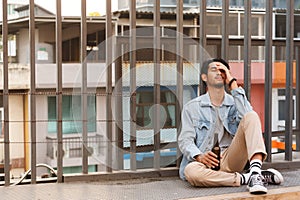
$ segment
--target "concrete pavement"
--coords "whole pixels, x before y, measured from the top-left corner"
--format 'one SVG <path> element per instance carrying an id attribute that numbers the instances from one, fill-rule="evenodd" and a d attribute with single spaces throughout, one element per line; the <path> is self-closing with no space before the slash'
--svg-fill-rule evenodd
<path id="1" fill-rule="evenodd" d="M 136 199 L 140 200 L 145 199 L 159 199 L 163 200 L 174 199 L 247 199 L 273 199 L 292 199 L 296 196 L 299 200 L 300 182 L 300 170 L 281 170 L 285 180 L 282 185 L 268 185 L 269 190 L 267 195 L 256 196 L 248 194 L 246 186 L 236 187 L 202 188 L 196 188 L 181 180 L 177 177 L 163 178 L 153 178 L 137 179 L 117 181 L 91 182 L 52 183 L 45 183 L 32 185 L 30 184 L 5 187 L 3 186 L 0 187 L 0 199 L 7 200 L 30 200 L 36 199 L 41 200 L 51 200 L 58 199 L 62 200 L 66 199 L 91 200 L 106 200 L 129 199 L 131 200 Z"/>

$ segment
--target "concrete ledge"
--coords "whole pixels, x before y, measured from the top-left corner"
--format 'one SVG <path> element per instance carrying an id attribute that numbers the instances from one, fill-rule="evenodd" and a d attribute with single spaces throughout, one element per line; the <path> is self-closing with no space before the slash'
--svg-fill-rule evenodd
<path id="1" fill-rule="evenodd" d="M 153 178 L 174 177 L 178 177 L 178 168 L 167 168 L 165 169 L 156 170 L 152 170 L 146 169 L 147 170 L 127 171 L 120 171 L 109 173 L 105 172 L 103 173 L 99 172 L 86 174 L 65 174 L 63 178 L 64 182 L 69 182 L 86 181 L 90 182 L 97 181 L 109 181 L 124 180 L 128 180 L 146 178 Z"/>
<path id="2" fill-rule="evenodd" d="M 189 198 L 185 200 L 225 200 L 223 199 L 230 200 L 274 200 L 284 199 L 293 200 L 299 200 L 300 194 L 300 186 L 295 186 L 297 187 L 285 187 L 278 189 L 269 189 L 267 194 L 261 195 L 252 195 L 248 192 L 237 193 L 225 194 L 213 196 L 208 196 L 196 198 Z"/>
<path id="3" fill-rule="evenodd" d="M 263 169 L 274 168 L 279 170 L 282 169 L 296 169 L 300 168 L 300 161 L 275 161 L 271 163 L 267 162 L 264 162 L 263 165 Z M 284 160 L 283 158 L 282 160 Z"/>

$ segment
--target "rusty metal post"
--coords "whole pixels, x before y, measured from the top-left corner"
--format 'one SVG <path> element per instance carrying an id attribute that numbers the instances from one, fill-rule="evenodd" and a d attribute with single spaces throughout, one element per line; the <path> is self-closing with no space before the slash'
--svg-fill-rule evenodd
<path id="1" fill-rule="evenodd" d="M 87 36 L 87 32 L 86 11 L 86 0 L 81 0 L 81 64 L 82 68 L 81 73 L 82 71 L 81 95 L 81 103 L 82 129 L 82 170 L 83 174 L 87 174 L 88 172 L 88 160 L 87 139 L 87 89 L 87 62 L 85 61 L 86 57 Z"/>
<path id="2" fill-rule="evenodd" d="M 121 54 L 122 50 L 122 45 L 117 43 L 115 47 L 116 56 L 115 65 L 115 97 L 116 107 L 115 111 L 116 121 L 115 126 L 117 146 L 117 158 L 118 168 L 119 170 L 124 168 L 123 155 L 124 157 L 123 146 L 123 138 L 124 140 L 123 133 L 123 110 L 122 101 L 123 103 L 122 88 L 123 84 L 122 83 L 122 58 Z"/>
<path id="3" fill-rule="evenodd" d="M 271 162 L 272 160 L 272 155 L 271 157 L 272 149 L 272 140 L 271 142 L 272 136 L 272 88 L 272 42 L 272 28 L 273 6 L 273 1 L 266 1 L 266 26 L 265 47 L 265 99 L 265 116 L 264 121 L 265 125 L 264 136 L 265 141 L 266 149 L 268 156 L 266 160 L 267 162 Z"/>
<path id="4" fill-rule="evenodd" d="M 57 125 L 57 140 L 58 144 L 57 165 L 57 182 L 59 183 L 63 182 L 63 144 L 62 119 L 62 25 L 61 6 L 61 2 L 60 0 L 56 0 L 56 53 L 57 75 L 57 84 L 56 91 L 57 95 L 56 99 L 56 103 Z"/>
<path id="5" fill-rule="evenodd" d="M 10 184 L 10 151 L 9 130 L 9 97 L 8 76 L 8 31 L 7 10 L 7 0 L 3 0 L 2 3 L 2 12 L 3 16 L 2 21 L 2 37 L 3 59 L 3 98 L 4 118 L 4 125 L 3 129 L 4 139 L 4 162 L 5 186 L 9 186 Z"/>
<path id="6" fill-rule="evenodd" d="M 160 166 L 160 119 L 161 121 L 160 112 L 160 53 L 161 49 L 160 45 L 160 0 L 156 0 L 155 2 L 154 0 L 154 16 L 153 14 L 154 20 L 154 30 L 153 35 L 154 33 L 153 42 L 154 46 L 153 50 L 154 56 L 154 102 L 155 109 L 154 110 L 154 115 L 152 118 L 154 121 L 154 168 L 159 170 Z"/>
<path id="7" fill-rule="evenodd" d="M 251 1 L 249 0 L 247 1 L 245 1 L 245 7 L 244 26 L 244 88 L 246 92 L 246 96 L 247 96 L 249 101 L 251 101 Z"/>
<path id="8" fill-rule="evenodd" d="M 206 5 L 207 1 L 205 0 L 201 0 L 200 3 L 200 11 L 199 20 L 200 24 L 199 31 L 200 35 L 199 36 L 200 42 L 199 46 L 200 56 L 199 58 L 200 62 L 200 70 L 205 59 L 205 52 L 207 43 L 206 39 L 206 18 L 207 20 L 206 13 Z M 204 94 L 205 92 L 205 86 L 202 80 L 201 81 L 201 76 L 199 72 L 199 80 L 200 94 Z M 224 44 L 226 43 L 224 40 Z"/>
<path id="9" fill-rule="evenodd" d="M 287 112 L 286 111 L 285 124 L 285 160 L 290 161 L 292 161 L 292 138 L 293 128 L 292 126 L 293 114 L 293 63 L 294 41 L 293 43 L 294 37 L 294 0 L 289 0 L 291 1 L 286 1 L 287 3 L 286 24 L 286 101 L 285 108 Z"/>
<path id="10" fill-rule="evenodd" d="M 35 7 L 34 0 L 30 0 L 29 3 L 29 30 L 30 52 L 30 93 L 31 93 L 30 97 L 30 101 L 31 131 L 31 183 L 34 184 L 36 183 L 36 160 L 37 156 L 36 151 L 36 96 L 35 71 L 36 71 L 35 66 L 35 12 L 34 14 Z"/>
<path id="11" fill-rule="evenodd" d="M 130 3 L 130 56 L 130 100 L 131 98 L 130 105 L 130 169 L 134 171 L 136 170 L 136 146 L 137 142 L 136 133 L 136 0 L 131 0 Z"/>
<path id="12" fill-rule="evenodd" d="M 223 0 L 222 3 L 222 40 L 221 53 L 221 57 L 226 60 L 228 59 L 229 43 L 229 32 L 228 28 L 229 10 L 229 0 Z"/>
<path id="13" fill-rule="evenodd" d="M 177 0 L 177 7 L 176 24 L 177 28 L 176 43 L 176 57 L 177 73 L 176 94 L 176 119 L 177 135 L 177 139 L 179 135 L 181 130 L 181 110 L 183 102 L 183 45 L 184 47 L 183 40 L 183 0 Z M 178 147 L 177 149 L 177 157 L 179 157 L 179 155 L 182 155 Z M 180 165 L 180 159 L 178 159 L 176 164 L 178 168 Z"/>
<path id="14" fill-rule="evenodd" d="M 111 0 L 106 0 L 106 64 L 107 70 L 106 91 L 106 119 L 107 117 L 106 126 L 106 132 L 108 141 L 107 148 L 107 166 L 106 168 L 108 172 L 112 172 L 112 120 L 112 27 L 111 6 Z"/>

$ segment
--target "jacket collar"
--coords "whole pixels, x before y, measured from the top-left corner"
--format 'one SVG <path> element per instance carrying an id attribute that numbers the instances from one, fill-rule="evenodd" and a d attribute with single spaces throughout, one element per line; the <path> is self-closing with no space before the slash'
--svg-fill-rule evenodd
<path id="1" fill-rule="evenodd" d="M 224 100 L 223 101 L 221 105 L 222 107 L 222 105 L 226 106 L 230 106 L 234 104 L 234 101 L 232 96 L 225 92 Z M 203 96 L 202 94 L 201 102 L 201 106 L 212 106 L 208 92 L 206 92 Z"/>

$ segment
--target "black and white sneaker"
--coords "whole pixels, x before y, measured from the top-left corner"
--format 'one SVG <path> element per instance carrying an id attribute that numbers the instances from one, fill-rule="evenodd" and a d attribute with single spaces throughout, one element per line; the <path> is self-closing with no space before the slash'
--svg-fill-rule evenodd
<path id="1" fill-rule="evenodd" d="M 267 183 L 272 184 L 278 185 L 280 184 L 284 181 L 283 178 L 282 174 L 278 171 L 275 169 L 269 168 L 271 169 L 263 170 L 262 169 L 261 173 Z"/>
<path id="2" fill-rule="evenodd" d="M 267 188 L 265 186 L 264 182 L 264 178 L 261 174 L 254 172 L 253 172 L 250 177 L 247 188 L 248 188 L 249 192 L 252 194 L 266 194 L 267 192 Z"/>

